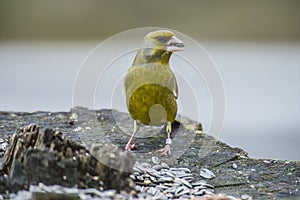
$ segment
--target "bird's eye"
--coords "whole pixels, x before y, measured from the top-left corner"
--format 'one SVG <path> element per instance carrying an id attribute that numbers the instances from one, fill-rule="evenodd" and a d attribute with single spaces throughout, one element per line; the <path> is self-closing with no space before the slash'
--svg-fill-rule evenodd
<path id="1" fill-rule="evenodd" d="M 156 39 L 161 42 L 165 42 L 166 41 L 165 37 L 161 36 L 157 36 Z"/>

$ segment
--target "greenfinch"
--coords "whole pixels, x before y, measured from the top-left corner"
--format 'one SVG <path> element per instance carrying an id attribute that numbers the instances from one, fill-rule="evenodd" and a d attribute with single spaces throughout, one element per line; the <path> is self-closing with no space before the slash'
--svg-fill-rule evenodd
<path id="1" fill-rule="evenodd" d="M 163 155 L 170 155 L 172 141 L 170 137 L 171 131 L 171 123 L 174 122 L 177 112 L 177 104 L 178 88 L 175 76 L 170 67 L 169 62 L 171 56 L 173 52 L 180 51 L 185 47 L 184 43 L 176 37 L 173 32 L 166 30 L 158 30 L 147 34 L 142 41 L 142 46 L 138 51 L 132 65 L 128 70 L 124 82 L 124 88 L 126 96 L 126 100 L 127 108 L 134 121 L 134 130 L 125 148 L 125 149 L 130 151 L 136 147 L 133 143 L 134 136 L 135 136 L 139 129 L 141 124 L 153 126 L 159 126 L 166 125 L 167 138 L 165 147 L 157 151 L 159 153 Z"/>

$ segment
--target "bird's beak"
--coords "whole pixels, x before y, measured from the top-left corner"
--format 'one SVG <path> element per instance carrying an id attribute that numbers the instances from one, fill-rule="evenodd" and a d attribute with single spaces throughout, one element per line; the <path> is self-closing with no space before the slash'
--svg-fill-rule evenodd
<path id="1" fill-rule="evenodd" d="M 180 40 L 176 37 L 174 36 L 172 36 L 170 40 L 168 42 L 166 46 L 167 47 L 167 51 L 169 52 L 173 52 L 182 51 L 185 46 L 185 44 Z"/>

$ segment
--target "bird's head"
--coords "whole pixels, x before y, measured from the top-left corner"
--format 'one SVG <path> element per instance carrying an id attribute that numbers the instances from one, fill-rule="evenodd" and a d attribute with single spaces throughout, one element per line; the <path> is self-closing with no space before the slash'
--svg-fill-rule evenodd
<path id="1" fill-rule="evenodd" d="M 146 35 L 143 40 L 143 48 L 152 48 L 166 51 L 171 53 L 174 52 L 178 51 L 182 51 L 184 47 L 185 46 L 183 42 L 177 38 L 173 32 L 166 30 L 159 30 L 157 31 L 151 32 Z"/>
<path id="2" fill-rule="evenodd" d="M 160 30 L 152 32 L 151 32 L 146 35 L 143 40 L 141 51 L 137 53 L 142 55 L 137 55 L 137 59 L 138 63 L 136 64 L 149 63 L 155 63 L 168 64 L 169 60 L 170 57 L 173 52 L 182 51 L 185 45 L 182 41 L 177 38 L 173 32 L 166 30 Z"/>

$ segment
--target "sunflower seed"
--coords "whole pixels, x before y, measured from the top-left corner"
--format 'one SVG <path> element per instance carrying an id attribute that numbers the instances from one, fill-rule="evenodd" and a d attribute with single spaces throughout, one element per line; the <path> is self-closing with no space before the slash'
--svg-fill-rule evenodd
<path id="1" fill-rule="evenodd" d="M 160 164 L 160 160 L 157 156 L 153 156 L 151 159 L 153 163 L 157 165 Z"/>
<path id="2" fill-rule="evenodd" d="M 156 177 L 160 177 L 159 173 L 155 170 L 151 169 L 150 169 L 146 171 L 148 172 L 147 173 L 152 176 Z"/>
<path id="3" fill-rule="evenodd" d="M 200 176 L 207 179 L 211 179 L 215 177 L 215 174 L 211 171 L 208 169 L 203 168 L 203 169 L 200 170 Z"/>
<path id="4" fill-rule="evenodd" d="M 183 171 L 173 171 L 171 172 L 177 175 L 175 176 L 181 177 L 179 176 L 184 176 L 186 173 Z"/>
<path id="5" fill-rule="evenodd" d="M 187 181 L 183 179 L 177 178 L 175 178 L 175 182 L 179 182 L 188 187 L 188 188 L 192 188 L 192 185 Z"/>
<path id="6" fill-rule="evenodd" d="M 189 176 L 181 178 L 184 179 L 188 181 L 189 182 L 193 181 L 194 178 L 192 176 Z"/>
<path id="7" fill-rule="evenodd" d="M 136 176 L 139 176 L 141 174 L 138 172 L 133 172 L 132 174 Z"/>
<path id="8" fill-rule="evenodd" d="M 173 182 L 174 180 L 174 178 L 170 177 L 161 177 L 160 180 L 164 182 Z"/>
<path id="9" fill-rule="evenodd" d="M 164 175 L 174 178 L 175 178 L 175 175 L 173 173 L 169 172 L 165 172 Z"/>
<path id="10" fill-rule="evenodd" d="M 143 173 L 143 171 L 139 169 L 139 168 L 134 166 L 133 169 L 134 172 Z"/>
<path id="11" fill-rule="evenodd" d="M 190 177 L 193 176 L 192 174 L 188 173 L 179 173 L 181 174 L 176 174 L 178 178 Z"/>
<path id="12" fill-rule="evenodd" d="M 241 196 L 242 200 L 252 200 L 252 197 L 247 194 L 244 194 Z"/>
<path id="13" fill-rule="evenodd" d="M 131 179 L 136 180 L 136 178 L 132 173 L 130 176 Z"/>
<path id="14" fill-rule="evenodd" d="M 194 189 L 200 191 L 198 190 L 207 189 L 207 187 L 203 185 L 199 186 L 194 187 Z"/>
<path id="15" fill-rule="evenodd" d="M 159 181 L 155 178 L 156 177 L 151 176 L 150 175 L 150 180 L 155 183 Z"/>
<path id="16" fill-rule="evenodd" d="M 206 189 L 205 192 L 206 195 L 213 195 L 214 194 L 214 190 L 212 189 Z"/>
<path id="17" fill-rule="evenodd" d="M 144 177 L 142 176 L 138 176 L 137 175 L 136 180 L 143 181 L 144 179 Z"/>
<path id="18" fill-rule="evenodd" d="M 147 192 L 154 196 L 155 195 L 157 194 L 158 190 L 156 188 L 152 187 L 150 187 Z"/>
<path id="19" fill-rule="evenodd" d="M 162 168 L 169 169 L 169 165 L 167 163 L 163 162 L 162 161 L 161 166 Z"/>
<path id="20" fill-rule="evenodd" d="M 145 168 L 150 168 L 152 167 L 151 164 L 147 163 L 141 163 L 141 166 Z M 147 169 L 143 169 L 145 170 Z"/>
<path id="21" fill-rule="evenodd" d="M 163 194 L 160 192 L 161 193 L 157 193 L 153 198 L 153 199 L 164 200 L 168 200 L 168 197 Z"/>
<path id="22" fill-rule="evenodd" d="M 198 192 L 193 193 L 193 195 L 198 196 L 202 196 L 206 194 L 205 191 L 205 189 L 201 189 L 201 190 L 196 191 Z"/>
<path id="23" fill-rule="evenodd" d="M 182 186 L 178 188 L 177 188 L 175 192 L 175 196 L 178 197 L 183 195 L 186 194 L 190 193 L 190 190 L 187 188 L 183 186 Z"/>
<path id="24" fill-rule="evenodd" d="M 140 185 L 136 185 L 135 188 L 137 191 L 142 191 L 142 187 Z"/>
<path id="25" fill-rule="evenodd" d="M 164 183 L 165 186 L 171 187 L 175 187 L 181 185 L 177 183 Z"/>
<path id="26" fill-rule="evenodd" d="M 183 191 L 185 188 L 184 186 L 180 186 L 182 187 L 178 187 L 175 192 L 176 197 L 177 196 L 179 195 L 176 195 L 177 194 Z"/>
<path id="27" fill-rule="evenodd" d="M 171 199 L 172 199 L 174 195 L 172 193 L 168 193 L 166 196 Z"/>
<path id="28" fill-rule="evenodd" d="M 204 184 L 202 185 L 209 189 L 214 189 L 214 186 L 211 185 L 206 183 L 207 184 Z"/>
<path id="29" fill-rule="evenodd" d="M 167 169 L 163 169 L 159 172 L 163 175 L 168 172 L 173 174 L 176 175 L 173 171 Z"/>
<path id="30" fill-rule="evenodd" d="M 170 193 L 175 194 L 176 190 L 176 187 L 171 187 L 173 188 L 169 188 L 167 191 Z"/>
<path id="31" fill-rule="evenodd" d="M 200 181 L 199 181 L 191 183 L 193 187 L 194 186 L 203 186 L 201 185 L 208 183 L 206 181 L 202 180 Z"/>
<path id="32" fill-rule="evenodd" d="M 151 176 L 148 174 L 143 174 L 142 176 L 145 178 L 149 178 Z"/>
<path id="33" fill-rule="evenodd" d="M 151 168 L 157 171 L 161 170 L 163 168 L 162 165 L 155 165 Z"/>
<path id="34" fill-rule="evenodd" d="M 187 173 L 191 173 L 191 170 L 187 168 L 177 168 L 177 170 L 186 172 Z"/>
<path id="35" fill-rule="evenodd" d="M 237 169 L 237 165 L 238 164 L 234 163 L 232 164 L 232 168 Z"/>
<path id="36" fill-rule="evenodd" d="M 152 180 L 146 179 L 144 181 L 145 186 L 146 185 L 151 185 L 152 182 L 150 181 Z"/>
<path id="37" fill-rule="evenodd" d="M 160 184 L 155 187 L 161 190 L 165 190 L 169 188 L 170 187 L 168 187 L 163 184 Z"/>

